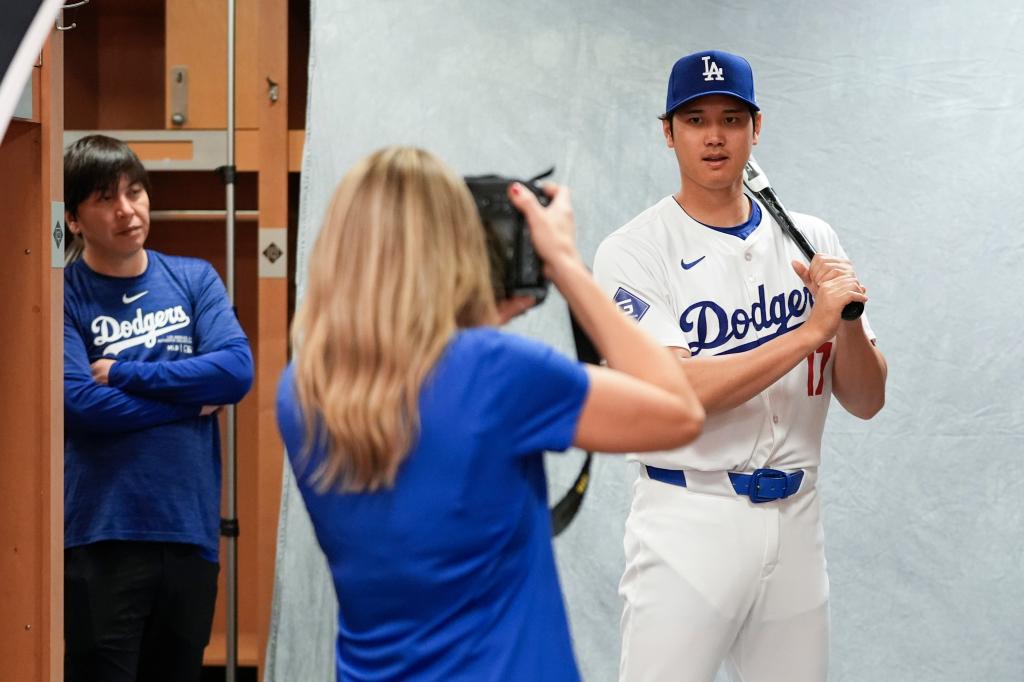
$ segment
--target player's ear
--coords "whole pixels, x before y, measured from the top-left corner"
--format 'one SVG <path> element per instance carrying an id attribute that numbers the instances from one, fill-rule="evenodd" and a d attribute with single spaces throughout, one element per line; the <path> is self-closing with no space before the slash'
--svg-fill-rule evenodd
<path id="1" fill-rule="evenodd" d="M 666 140 L 666 146 L 669 148 L 673 148 L 674 144 L 672 128 L 672 120 L 673 116 L 669 115 L 668 117 L 662 119 L 663 129 L 663 133 Z"/>
<path id="2" fill-rule="evenodd" d="M 753 118 L 753 144 L 756 145 L 758 141 L 761 128 L 762 120 L 762 116 L 761 112 L 757 112 Z"/>

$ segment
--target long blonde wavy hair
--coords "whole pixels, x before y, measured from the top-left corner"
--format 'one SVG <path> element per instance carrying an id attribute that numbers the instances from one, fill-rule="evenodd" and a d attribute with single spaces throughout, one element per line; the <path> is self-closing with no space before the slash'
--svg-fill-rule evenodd
<path id="1" fill-rule="evenodd" d="M 309 259 L 306 289 L 292 326 L 296 391 L 306 423 L 308 448 L 317 437 L 328 453 L 311 477 L 320 490 L 372 491 L 393 485 L 399 466 L 412 446 L 419 429 L 418 400 L 422 384 L 457 329 L 495 322 L 496 313 L 484 233 L 474 202 L 464 182 L 428 151 L 407 147 L 387 147 L 368 156 L 347 173 L 336 190 Z"/>

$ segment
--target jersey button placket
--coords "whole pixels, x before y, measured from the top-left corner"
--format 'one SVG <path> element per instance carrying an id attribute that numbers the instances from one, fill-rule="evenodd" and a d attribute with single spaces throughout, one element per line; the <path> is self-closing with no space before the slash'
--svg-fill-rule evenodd
<path id="1" fill-rule="evenodd" d="M 758 296 L 758 281 L 754 271 L 753 263 L 754 257 L 751 249 L 744 252 L 744 259 L 747 265 L 745 279 L 745 284 L 748 295 L 748 301 L 752 302 L 757 300 Z M 751 333 L 758 338 L 762 338 L 767 332 L 766 328 L 759 330 L 752 326 Z"/>
<path id="2" fill-rule="evenodd" d="M 756 294 L 756 277 L 752 268 L 753 254 L 749 250 L 744 253 L 744 260 L 746 261 L 747 267 L 745 268 L 746 272 L 744 279 L 746 280 L 748 290 L 753 294 Z"/>
<path id="3" fill-rule="evenodd" d="M 768 433 L 768 451 L 763 464 L 760 466 L 771 467 L 770 461 L 771 455 L 775 450 L 780 434 L 784 430 L 780 425 L 781 420 L 776 405 L 779 400 L 778 389 L 776 385 L 772 385 L 765 389 L 763 394 L 765 399 L 763 405 L 765 422 Z"/>

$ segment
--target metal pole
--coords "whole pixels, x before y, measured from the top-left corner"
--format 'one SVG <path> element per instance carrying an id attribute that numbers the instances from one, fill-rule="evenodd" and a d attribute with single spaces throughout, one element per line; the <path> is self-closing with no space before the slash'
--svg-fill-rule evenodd
<path id="1" fill-rule="evenodd" d="M 237 547 L 238 530 L 236 504 L 236 438 L 235 405 L 228 405 L 226 414 L 227 446 L 226 471 L 226 512 L 230 530 L 226 542 L 226 645 L 225 682 L 235 682 L 238 662 Z M 229 300 L 234 308 L 235 296 L 234 286 L 235 244 L 235 155 L 234 147 L 235 117 L 235 0 L 228 0 L 227 33 L 227 119 L 226 124 L 227 146 L 227 171 L 224 175 L 226 194 L 226 286 Z"/>

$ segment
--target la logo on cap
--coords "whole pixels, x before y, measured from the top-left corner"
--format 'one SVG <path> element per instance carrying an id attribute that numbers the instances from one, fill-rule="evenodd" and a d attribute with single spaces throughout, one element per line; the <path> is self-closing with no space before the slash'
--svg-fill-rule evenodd
<path id="1" fill-rule="evenodd" d="M 713 61 L 711 61 L 711 56 L 703 56 L 702 59 L 704 63 L 704 81 L 711 81 L 715 80 L 722 81 L 724 80 L 724 70 Z"/>

